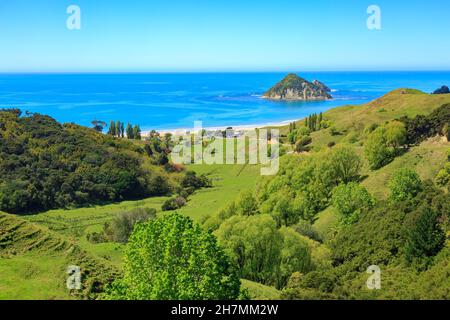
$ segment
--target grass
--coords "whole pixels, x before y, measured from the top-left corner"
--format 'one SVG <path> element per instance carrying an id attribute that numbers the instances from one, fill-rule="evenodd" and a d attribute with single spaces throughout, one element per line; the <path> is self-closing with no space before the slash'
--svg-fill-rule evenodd
<path id="1" fill-rule="evenodd" d="M 6 258 L 0 258 L 0 300 L 11 299 L 39 300 L 72 299 L 64 285 L 64 268 L 67 264 L 65 257 L 56 254 L 26 253 L 24 255 Z"/>
<path id="2" fill-rule="evenodd" d="M 108 260 L 117 268 L 121 268 L 124 245 L 113 243 L 90 243 L 86 237 L 89 233 L 101 231 L 105 222 L 111 221 L 116 214 L 136 208 L 155 208 L 161 214 L 161 205 L 169 197 L 155 197 L 137 201 L 126 201 L 108 205 L 66 210 L 62 209 L 49 211 L 23 217 L 28 221 L 45 227 L 66 237 L 83 249 L 98 257 Z M 213 187 L 200 190 L 191 195 L 186 206 L 177 211 L 190 217 L 197 221 L 203 216 L 213 214 L 233 201 L 243 189 L 254 189 L 259 175 L 259 166 L 251 165 L 191 165 L 188 170 L 193 170 L 200 174 L 206 174 L 213 182 Z"/>
<path id="3" fill-rule="evenodd" d="M 419 145 L 412 148 L 410 150 L 400 157 L 395 158 L 393 162 L 376 171 L 372 171 L 367 178 L 362 183 L 368 190 L 371 193 L 378 199 L 386 199 L 389 195 L 388 183 L 394 173 L 400 169 L 405 167 L 410 168 L 416 171 L 422 180 L 434 180 L 438 172 L 444 165 L 447 159 L 447 151 L 450 144 L 441 137 L 436 137 L 423 142 Z"/>
<path id="4" fill-rule="evenodd" d="M 280 300 L 281 292 L 276 289 L 276 288 L 268 286 L 255 282 L 249 280 L 241 279 L 242 288 L 247 289 L 250 296 L 252 300 Z"/>
<path id="5" fill-rule="evenodd" d="M 67 299 L 71 298 L 64 286 L 65 268 L 70 264 L 83 263 L 93 271 L 93 277 L 121 268 L 124 245 L 112 243 L 93 244 L 87 241 L 86 235 L 92 232 L 101 230 L 105 222 L 109 221 L 118 213 L 140 207 L 157 209 L 159 215 L 161 206 L 168 197 L 156 197 L 137 201 L 129 201 L 101 206 L 97 206 L 67 210 L 54 210 L 34 215 L 18 218 L 0 213 L 0 299 Z M 314 150 L 324 149 L 331 140 L 337 143 L 347 142 L 352 144 L 360 155 L 364 159 L 362 144 L 364 137 L 364 128 L 371 123 L 381 123 L 404 115 L 413 116 L 420 114 L 426 114 L 445 103 L 450 103 L 450 95 L 429 95 L 414 90 L 400 89 L 363 106 L 346 106 L 330 110 L 324 113 L 324 118 L 333 122 L 340 134 L 332 136 L 329 130 L 322 130 L 312 133 Z M 253 165 L 189 165 L 188 169 L 207 176 L 213 180 L 213 187 L 200 190 L 190 196 L 187 205 L 177 211 L 199 221 L 205 216 L 214 214 L 233 201 L 245 189 L 255 190 L 260 174 L 260 167 Z M 365 159 L 362 174 L 367 176 L 362 184 L 379 199 L 387 198 L 388 194 L 387 183 L 394 172 L 403 167 L 410 167 L 415 169 L 423 179 L 433 179 L 445 161 L 449 143 L 435 137 L 415 147 L 383 168 L 371 172 Z M 248 280 L 242 280 L 243 287 L 248 289 L 252 299 L 279 299 L 281 293 L 274 288 L 265 286 Z M 336 215 L 333 208 L 329 207 L 318 215 L 314 227 L 325 239 L 336 223 Z M 317 250 L 318 255 L 327 255 L 320 246 Z M 287 134 L 288 126 L 281 128 L 281 134 Z M 298 121 L 297 126 L 303 125 L 302 121 Z"/>
<path id="6" fill-rule="evenodd" d="M 215 214 L 219 210 L 235 200 L 238 195 L 244 190 L 249 189 L 255 189 L 260 173 L 260 167 L 256 165 L 192 165 L 188 168 L 195 171 L 200 174 L 206 174 L 213 182 L 213 188 L 203 189 L 196 192 L 190 199 L 187 205 L 177 211 L 199 221 L 203 216 Z"/>
<path id="7" fill-rule="evenodd" d="M 68 239 L 49 230 L 45 227 L 36 225 L 16 216 L 0 212 L 0 299 L 64 299 L 93 297 L 89 287 L 103 283 L 116 273 L 116 269 L 107 261 L 87 252 Z M 82 291 L 70 294 L 65 285 L 65 281 L 67 277 L 66 271 L 69 265 L 75 265 L 80 266 L 85 287 Z"/>

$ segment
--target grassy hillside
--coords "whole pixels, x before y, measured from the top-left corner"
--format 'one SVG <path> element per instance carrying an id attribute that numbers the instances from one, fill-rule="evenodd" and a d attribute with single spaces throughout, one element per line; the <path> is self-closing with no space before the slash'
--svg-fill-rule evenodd
<path id="1" fill-rule="evenodd" d="M 61 299 L 84 298 L 94 298 L 106 282 L 110 281 L 115 273 L 114 267 L 107 261 L 89 254 L 71 241 L 44 228 L 31 223 L 12 215 L 0 212 L 0 299 Z M 81 268 L 84 286 L 81 292 L 71 292 L 66 288 L 67 268 L 71 265 L 75 265 Z"/>
<path id="2" fill-rule="evenodd" d="M 17 298 L 58 299 L 95 297 L 98 290 L 96 282 L 103 283 L 117 270 L 121 270 L 124 245 L 112 242 L 102 243 L 92 243 L 87 240 L 87 234 L 101 231 L 105 222 L 109 222 L 119 213 L 129 211 L 135 208 L 153 208 L 162 215 L 161 206 L 168 197 L 160 196 L 139 200 L 125 201 L 102 205 L 92 205 L 81 208 L 52 210 L 20 218 L 0 212 L 0 274 L 5 275 L 0 278 L 0 298 Z M 420 114 L 426 115 L 442 105 L 450 102 L 450 95 L 429 95 L 415 90 L 399 89 L 363 106 L 346 106 L 330 110 L 322 115 L 336 128 L 337 134 L 333 134 L 329 128 L 311 132 L 312 142 L 312 151 L 295 157 L 310 157 L 321 151 L 330 149 L 327 145 L 333 141 L 338 146 L 342 144 L 350 145 L 362 159 L 362 185 L 380 201 L 386 200 L 389 192 L 388 182 L 398 169 L 406 167 L 416 170 L 422 180 L 433 180 L 446 161 L 446 154 L 449 144 L 445 138 L 435 137 L 413 146 L 380 169 L 371 170 L 364 154 L 364 146 L 367 136 L 365 129 L 372 124 L 380 124 L 407 115 L 411 117 Z M 200 222 L 206 216 L 214 215 L 234 201 L 243 190 L 256 190 L 260 182 L 259 166 L 249 165 L 189 165 L 188 169 L 205 175 L 212 180 L 213 187 L 198 190 L 188 198 L 187 206 L 175 210 Z M 310 247 L 313 263 L 326 269 L 331 263 L 330 245 L 339 231 L 336 210 L 329 206 L 317 215 L 312 229 L 319 234 L 320 239 L 307 238 L 311 230 L 302 231 L 301 240 Z M 81 265 L 85 267 L 88 286 L 80 296 L 69 295 L 65 287 L 65 270 L 69 264 Z M 242 284 L 254 299 L 276 299 L 287 296 L 273 287 L 243 279 Z M 418 282 L 425 288 L 434 281 L 441 282 L 444 273 L 448 268 L 448 260 L 443 252 L 441 261 L 434 267 L 421 274 Z M 347 295 L 361 286 L 360 280 L 366 275 L 350 279 L 348 285 L 341 288 Z M 398 282 L 394 282 L 387 293 L 373 298 L 391 297 L 396 289 L 400 290 Z M 386 272 L 389 277 L 403 271 L 401 267 L 390 266 Z M 144 167 L 161 169 L 143 159 Z M 414 279 L 414 270 L 406 268 L 407 277 Z M 438 297 L 446 296 L 445 292 L 440 289 L 434 293 Z M 409 297 L 413 289 L 412 285 L 403 297 Z M 146 143 L 139 142 L 131 144 L 139 148 Z M 282 127 L 282 134 L 287 134 L 289 127 Z M 303 121 L 298 121 L 296 126 L 304 126 Z M 429 298 L 421 291 L 421 298 Z M 142 157 L 139 152 L 133 156 Z"/>

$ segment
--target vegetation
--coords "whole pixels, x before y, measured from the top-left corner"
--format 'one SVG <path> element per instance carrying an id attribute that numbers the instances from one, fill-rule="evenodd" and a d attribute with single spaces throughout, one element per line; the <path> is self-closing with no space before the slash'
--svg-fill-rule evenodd
<path id="1" fill-rule="evenodd" d="M 170 163 L 168 158 L 172 145 L 168 136 L 152 132 L 142 140 L 122 139 L 122 131 L 103 136 L 90 129 L 64 124 L 61 131 L 73 126 L 72 132 L 92 138 L 91 148 L 111 153 L 116 152 L 136 159 L 143 176 L 157 174 L 153 187 L 167 183 L 170 192 L 162 196 L 108 204 L 102 203 L 90 207 L 62 209 L 25 216 L 26 221 L 8 214 L 0 219 L 0 273 L 8 275 L 0 280 L 3 297 L 146 299 L 235 299 L 239 298 L 268 299 L 448 299 L 450 248 L 450 200 L 448 190 L 448 122 L 447 113 L 450 96 L 425 94 L 417 90 L 400 89 L 363 106 L 344 106 L 281 128 L 286 150 L 295 150 L 281 156 L 279 173 L 272 177 L 259 177 L 259 167 L 248 165 L 189 165 L 186 171 Z M 4 154 L 12 159 L 21 154 L 9 139 L 11 133 L 30 117 L 15 116 L 15 111 L 4 111 L 1 115 L 12 119 L 1 123 L 0 130 L 8 146 Z M 68 292 L 64 286 L 67 263 L 81 263 L 84 271 L 82 292 Z M 370 290 L 366 288 L 367 268 L 375 264 L 382 269 L 382 290 Z M 52 134 L 41 138 L 48 144 L 35 148 L 42 139 L 36 137 L 29 149 L 35 154 L 53 145 Z M 171 206 L 177 198 L 183 198 L 183 206 Z M 23 189 L 2 189 L 10 200 L 12 190 Z M 33 293 L 20 293 L 27 286 Z M 317 124 L 313 131 L 308 125 L 312 122 Z M 170 212 L 161 212 L 165 205 Z"/>
<path id="2" fill-rule="evenodd" d="M 115 139 L 86 128 L 72 124 L 60 124 L 50 117 L 37 114 L 22 117 L 19 110 L 0 111 L 0 172 L 2 179 L 0 186 L 0 210 L 12 213 L 26 213 L 58 208 L 64 208 L 168 194 L 171 190 L 171 179 L 158 168 L 154 167 L 147 158 L 142 157 L 142 148 L 126 141 Z"/>
<path id="3" fill-rule="evenodd" d="M 170 214 L 145 223 L 139 223 L 134 230 L 126 249 L 125 256 L 124 277 L 114 282 L 107 292 L 107 297 L 111 299 L 130 299 L 134 300 L 157 299 L 175 300 L 192 299 L 235 299 L 239 297 L 240 289 L 240 282 L 222 249 L 218 245 L 213 235 L 202 230 L 198 224 L 194 224 L 191 219 L 177 214 Z"/>

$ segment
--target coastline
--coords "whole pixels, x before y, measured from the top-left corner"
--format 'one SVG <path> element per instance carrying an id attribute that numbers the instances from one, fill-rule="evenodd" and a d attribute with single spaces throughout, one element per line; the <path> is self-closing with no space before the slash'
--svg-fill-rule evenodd
<path id="1" fill-rule="evenodd" d="M 202 127 L 202 129 L 209 131 L 225 130 L 230 127 L 234 130 L 239 130 L 246 131 L 264 128 L 267 127 L 280 127 L 288 125 L 292 122 L 299 121 L 302 119 L 294 119 L 292 120 L 286 120 L 279 122 L 271 122 L 258 124 L 238 125 L 221 126 L 207 127 Z M 190 131 L 190 132 L 194 131 L 194 127 L 188 128 L 180 128 L 172 129 L 154 130 L 160 134 L 164 134 L 168 133 L 173 134 L 186 132 Z M 148 135 L 151 131 L 147 130 L 143 130 L 141 135 Z"/>

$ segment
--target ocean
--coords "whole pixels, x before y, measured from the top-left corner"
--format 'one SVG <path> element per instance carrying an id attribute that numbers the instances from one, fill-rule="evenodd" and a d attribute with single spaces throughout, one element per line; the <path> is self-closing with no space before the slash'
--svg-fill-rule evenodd
<path id="1" fill-rule="evenodd" d="M 61 122 L 72 122 L 90 127 L 91 120 L 101 120 L 107 122 L 114 120 L 139 124 L 143 130 L 166 130 L 180 128 L 191 128 L 196 120 L 203 121 L 203 127 L 221 127 L 230 126 L 271 124 L 298 119 L 342 105 L 357 105 L 366 103 L 381 96 L 394 89 L 405 87 L 431 92 L 443 85 L 450 85 L 450 72 L 295 72 L 300 76 L 310 81 L 317 79 L 331 88 L 334 99 L 329 101 L 299 102 L 275 102 L 260 98 L 262 94 L 287 74 L 285 73 L 147 73 L 95 74 L 0 74 L 0 108 L 18 108 L 27 111 L 50 115 Z"/>

